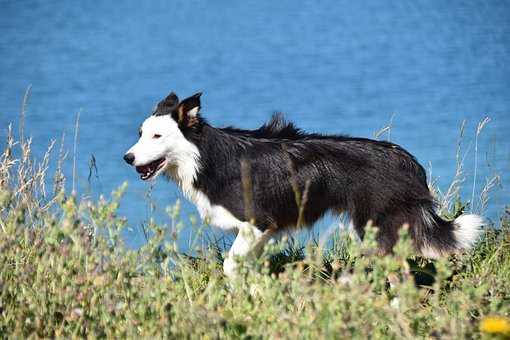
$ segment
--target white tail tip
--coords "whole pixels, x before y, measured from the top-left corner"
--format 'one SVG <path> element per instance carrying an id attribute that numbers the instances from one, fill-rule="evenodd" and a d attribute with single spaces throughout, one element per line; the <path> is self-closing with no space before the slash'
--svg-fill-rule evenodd
<path id="1" fill-rule="evenodd" d="M 459 249 L 467 249 L 472 248 L 474 244 L 478 241 L 481 235 L 482 231 L 482 227 L 487 224 L 487 223 L 483 217 L 478 215 L 472 214 L 465 214 L 460 216 L 454 220 L 454 227 L 455 225 L 454 233 Z"/>

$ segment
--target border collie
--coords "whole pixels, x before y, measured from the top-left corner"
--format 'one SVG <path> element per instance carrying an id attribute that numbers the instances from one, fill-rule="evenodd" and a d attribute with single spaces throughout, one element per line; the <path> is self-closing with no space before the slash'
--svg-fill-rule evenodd
<path id="1" fill-rule="evenodd" d="M 275 232 L 312 224 L 329 211 L 339 214 L 347 213 L 358 236 L 363 237 L 365 225 L 370 222 L 377 227 L 378 253 L 390 253 L 398 238 L 398 229 L 408 224 L 411 237 L 417 252 L 424 256 L 433 258 L 461 251 L 472 246 L 479 237 L 484 221 L 482 217 L 475 215 L 462 215 L 453 221 L 447 221 L 436 214 L 434 200 L 428 188 L 424 169 L 411 154 L 398 145 L 389 142 L 335 135 L 326 135 L 303 132 L 277 114 L 266 124 L 255 130 L 213 127 L 199 114 L 201 92 L 181 101 L 173 92 L 157 105 L 151 116 L 144 121 L 139 131 L 139 141 L 124 154 L 124 160 L 135 167 L 142 180 L 154 179 L 161 174 L 175 181 L 188 199 L 195 204 L 202 219 L 218 228 L 239 230 L 237 236 L 224 262 L 224 272 L 229 278 L 236 275 L 235 257 L 258 253 L 263 245 Z"/>

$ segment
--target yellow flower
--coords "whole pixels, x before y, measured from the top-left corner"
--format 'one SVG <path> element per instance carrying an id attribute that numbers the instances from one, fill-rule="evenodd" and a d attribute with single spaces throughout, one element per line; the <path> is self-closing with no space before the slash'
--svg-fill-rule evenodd
<path id="1" fill-rule="evenodd" d="M 491 317 L 486 317 L 481 321 L 480 326 L 480 331 L 488 333 L 499 334 L 505 334 L 510 335 L 510 319 L 504 317 L 498 316 L 489 316 Z"/>

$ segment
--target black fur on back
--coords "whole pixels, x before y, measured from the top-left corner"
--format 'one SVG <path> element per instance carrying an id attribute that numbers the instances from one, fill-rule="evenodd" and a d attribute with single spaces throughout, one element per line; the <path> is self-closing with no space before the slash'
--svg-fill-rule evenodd
<path id="1" fill-rule="evenodd" d="M 279 139 L 296 140 L 300 138 L 303 138 L 305 134 L 298 128 L 294 126 L 294 124 L 285 120 L 282 113 L 275 113 L 270 120 L 270 121 L 263 125 L 259 128 L 254 130 L 245 130 L 232 127 L 224 128 L 222 130 L 229 133 L 234 134 L 241 136 L 245 136 L 260 139 Z"/>
<path id="2" fill-rule="evenodd" d="M 255 223 L 261 231 L 269 228 L 282 229 L 295 227 L 299 213 L 292 181 L 296 182 L 301 194 L 305 188 L 305 183 L 309 180 L 308 201 L 304 210 L 304 224 L 311 225 L 329 211 L 336 213 L 348 213 L 359 236 L 363 237 L 365 224 L 370 220 L 379 228 L 378 237 L 381 252 L 390 252 L 398 237 L 398 229 L 407 223 L 417 249 L 428 246 L 445 253 L 455 250 L 456 244 L 453 232 L 453 224 L 440 218 L 434 211 L 434 201 L 428 188 L 424 169 L 411 154 L 399 146 L 389 142 L 338 135 L 327 135 L 306 133 L 283 119 L 282 114 L 275 114 L 269 122 L 254 130 L 244 130 L 231 127 L 215 129 L 200 117 L 198 124 L 182 131 L 187 139 L 196 145 L 200 153 L 200 167 L 194 186 L 206 195 L 212 203 L 224 207 L 240 220 L 246 220 L 240 161 L 248 162 L 251 170 L 252 200 Z M 292 179 L 289 163 L 296 175 Z"/>

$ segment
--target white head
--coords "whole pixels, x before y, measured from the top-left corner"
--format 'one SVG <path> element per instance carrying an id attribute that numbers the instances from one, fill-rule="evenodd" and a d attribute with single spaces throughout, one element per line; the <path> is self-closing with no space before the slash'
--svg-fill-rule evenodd
<path id="1" fill-rule="evenodd" d="M 137 172 L 141 174 L 141 179 L 146 180 L 154 178 L 172 166 L 178 166 L 180 162 L 193 157 L 197 152 L 196 146 L 186 139 L 184 133 L 198 123 L 198 113 L 200 109 L 200 92 L 179 102 L 178 98 L 173 92 L 159 103 L 152 115 L 144 121 L 139 131 L 139 141 L 129 149 L 124 156 L 124 159 L 127 163 L 136 167 Z"/>

